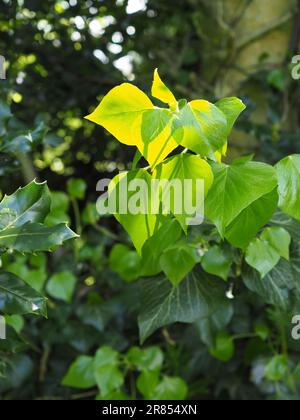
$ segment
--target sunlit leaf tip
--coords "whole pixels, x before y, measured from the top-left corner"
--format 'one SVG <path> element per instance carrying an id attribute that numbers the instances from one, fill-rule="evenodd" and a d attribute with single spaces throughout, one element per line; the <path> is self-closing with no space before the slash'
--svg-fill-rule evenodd
<path id="1" fill-rule="evenodd" d="M 161 79 L 157 69 L 155 69 L 154 73 L 154 77 L 152 87 L 152 96 L 169 105 L 172 110 L 175 110 L 177 107 L 177 101 L 175 97 L 168 87 L 167 87 Z"/>

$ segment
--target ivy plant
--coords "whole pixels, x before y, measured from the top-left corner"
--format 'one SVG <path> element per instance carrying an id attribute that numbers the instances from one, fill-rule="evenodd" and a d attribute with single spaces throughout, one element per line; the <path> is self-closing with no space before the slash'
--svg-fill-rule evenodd
<path id="1" fill-rule="evenodd" d="M 187 396 L 187 386 L 184 380 L 179 377 L 166 375 L 164 372 L 164 355 L 161 349 L 157 346 L 147 347 L 143 349 L 136 347 L 131 347 L 126 354 L 122 354 L 107 345 L 99 348 L 94 357 L 83 355 L 78 357 L 71 366 L 63 379 L 62 384 L 69 387 L 83 389 L 89 389 L 96 388 L 95 396 L 99 400 L 127 400 L 134 399 L 138 394 L 148 400 L 184 400 Z M 131 396 L 126 394 L 122 389 L 127 378 L 131 379 Z"/>
<path id="2" fill-rule="evenodd" d="M 178 214 L 171 204 L 169 213 L 126 214 L 117 211 L 113 213 L 132 239 L 135 250 L 123 245 L 116 245 L 113 249 L 110 258 L 111 267 L 127 281 L 132 281 L 141 277 L 141 308 L 139 318 L 140 338 L 142 343 L 159 328 L 177 322 L 191 323 L 200 322 L 210 330 L 206 340 L 213 354 L 217 354 L 216 346 L 225 342 L 229 347 L 228 354 L 232 354 L 233 343 L 224 338 L 222 331 L 230 321 L 232 314 L 232 304 L 230 300 L 236 279 L 241 275 L 246 287 L 260 296 L 267 302 L 285 306 L 287 296 L 297 294 L 298 247 L 296 233 L 292 226 L 300 221 L 299 207 L 300 187 L 300 155 L 292 155 L 279 162 L 274 166 L 253 160 L 253 156 L 246 156 L 228 163 L 226 158 L 229 136 L 237 119 L 246 107 L 239 98 L 225 98 L 213 103 L 202 99 L 189 101 L 176 98 L 155 70 L 151 96 L 163 103 L 163 107 L 155 106 L 148 96 L 132 84 L 125 83 L 111 90 L 87 119 L 106 128 L 120 143 L 138 148 L 131 170 L 126 173 L 128 180 L 143 180 L 150 184 L 152 179 L 204 180 L 205 220 L 201 226 L 190 227 L 186 218 L 195 214 Z M 113 188 L 109 188 L 108 197 L 120 188 L 124 174 L 114 177 Z M 196 200 L 196 189 L 191 187 L 190 195 Z M 128 202 L 134 193 L 128 192 Z M 159 196 L 162 204 L 163 193 Z"/>

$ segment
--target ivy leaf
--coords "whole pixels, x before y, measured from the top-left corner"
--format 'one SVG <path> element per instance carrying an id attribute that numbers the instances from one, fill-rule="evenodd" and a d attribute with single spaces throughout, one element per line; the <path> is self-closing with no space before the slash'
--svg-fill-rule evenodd
<path id="1" fill-rule="evenodd" d="M 70 179 L 67 184 L 67 190 L 70 197 L 73 198 L 80 200 L 83 200 L 85 196 L 85 191 L 86 193 L 87 186 L 86 182 L 82 179 Z"/>
<path id="2" fill-rule="evenodd" d="M 47 293 L 54 298 L 62 300 L 68 303 L 71 302 L 77 280 L 73 273 L 68 271 L 64 271 L 59 273 L 54 274 L 49 280 L 47 287 Z"/>
<path id="3" fill-rule="evenodd" d="M 287 231 L 288 231 L 291 236 L 295 241 L 300 242 L 300 222 L 281 212 L 276 212 L 270 222 L 271 225 L 279 226 L 283 228 Z"/>
<path id="4" fill-rule="evenodd" d="M 109 263 L 111 270 L 119 274 L 121 278 L 127 281 L 131 281 L 136 279 L 139 277 L 141 268 L 141 258 L 136 251 L 134 251 L 125 245 L 121 244 L 116 244 L 112 249 L 109 258 Z"/>
<path id="5" fill-rule="evenodd" d="M 168 279 L 161 277 L 143 280 L 142 287 L 141 308 L 139 318 L 140 339 L 142 343 L 155 331 L 159 328 L 177 322 L 190 323 L 201 320 L 209 319 L 217 313 L 221 313 L 220 310 L 230 307 L 230 303 L 225 296 L 226 291 L 224 286 L 220 280 L 209 276 L 197 266 L 177 288 L 173 288 Z"/>
<path id="6" fill-rule="evenodd" d="M 114 350 L 108 346 L 104 346 L 97 351 L 94 362 L 94 373 L 97 384 L 101 392 L 102 396 L 108 395 L 109 393 L 118 389 L 124 383 L 124 378 L 121 372 L 118 367 L 118 353 Z"/>
<path id="7" fill-rule="evenodd" d="M 157 69 L 154 74 L 152 92 L 155 97 L 169 104 L 170 109 L 154 107 L 153 103 L 143 92 L 133 85 L 126 83 L 116 87 L 107 94 L 93 113 L 85 118 L 102 126 L 122 143 L 133 146 L 135 145 L 153 168 L 161 162 L 179 145 L 186 147 L 195 152 L 215 160 L 214 152 L 218 151 L 226 144 L 230 126 L 238 112 L 242 107 L 241 103 L 233 98 L 229 101 L 220 104 L 220 108 L 224 108 L 225 115 L 219 107 L 203 100 L 196 100 L 189 103 L 181 102 L 179 108 L 175 97 L 162 81 L 159 76 Z"/>
<path id="8" fill-rule="evenodd" d="M 140 276 L 153 276 L 159 274 L 162 270 L 160 264 L 160 257 L 165 250 L 171 245 L 175 243 L 180 239 L 182 232 L 181 228 L 177 220 L 173 219 L 166 219 L 158 230 L 152 237 L 147 240 L 143 246 L 142 251 L 141 271 Z"/>
<path id="9" fill-rule="evenodd" d="M 21 252 L 28 253 L 40 251 L 48 251 L 70 239 L 78 237 L 77 235 L 64 224 L 60 224 L 56 226 L 50 227 L 35 223 L 26 223 L 25 225 L 18 227 L 13 227 L 0 231 L 0 247 L 15 250 Z"/>
<path id="10" fill-rule="evenodd" d="M 284 355 L 275 355 L 269 362 L 266 366 L 265 369 L 265 377 L 270 381 L 275 381 L 277 382 L 283 379 L 286 374 L 288 370 L 288 360 L 286 356 Z"/>
<path id="11" fill-rule="evenodd" d="M 179 222 L 186 233 L 187 227 L 195 217 L 204 217 L 203 213 L 204 199 L 213 183 L 213 174 L 209 164 L 198 156 L 184 153 L 170 158 L 160 165 L 155 171 L 153 175 L 155 179 L 162 180 L 162 186 L 161 199 L 167 212 L 171 211 Z M 168 186 L 163 187 L 164 179 L 169 181 Z M 197 185 L 203 179 L 203 188 Z"/>
<path id="12" fill-rule="evenodd" d="M 158 70 L 159 69 L 155 69 L 154 74 L 154 78 L 152 86 L 152 96 L 167 104 L 168 104 L 171 109 L 176 109 L 177 105 L 177 101 L 175 97 L 168 87 L 164 84 L 159 75 Z"/>
<path id="13" fill-rule="evenodd" d="M 129 362 L 135 366 L 138 370 L 143 371 L 155 371 L 159 370 L 162 366 L 164 359 L 163 353 L 159 347 L 155 346 L 153 346 L 143 349 L 136 347 L 131 347 L 127 354 L 127 358 Z"/>
<path id="14" fill-rule="evenodd" d="M 0 311 L 6 314 L 17 314 L 21 315 L 26 314 L 33 314 L 40 315 L 47 317 L 46 299 L 12 273 L 2 272 L 0 275 Z"/>
<path id="15" fill-rule="evenodd" d="M 157 386 L 153 394 L 153 399 L 158 400 L 182 400 L 186 399 L 188 391 L 187 385 L 183 379 L 178 377 L 174 377 L 164 376 L 161 382 Z"/>
<path id="16" fill-rule="evenodd" d="M 50 210 L 51 200 L 49 191 L 46 183 L 38 183 L 34 181 L 25 187 L 17 190 L 14 194 L 4 197 L 0 204 L 0 229 L 2 229 L 21 226 L 28 222 L 34 222 L 39 223 L 43 222 Z"/>
<path id="17" fill-rule="evenodd" d="M 159 382 L 160 371 L 158 370 L 143 370 L 141 374 L 138 377 L 136 382 L 137 388 L 142 395 L 143 395 L 145 399 L 150 400 L 152 399 L 155 393 L 156 387 L 158 386 Z"/>
<path id="18" fill-rule="evenodd" d="M 96 381 L 94 375 L 94 358 L 87 356 L 79 356 L 73 363 L 70 367 L 67 373 L 62 381 L 62 385 L 69 387 L 83 389 L 87 389 L 91 388 L 96 385 Z"/>
<path id="19" fill-rule="evenodd" d="M 249 245 L 246 251 L 246 260 L 249 265 L 257 270 L 261 274 L 261 278 L 264 278 L 278 263 L 280 259 L 280 256 L 276 250 L 266 241 L 256 238 Z"/>
<path id="20" fill-rule="evenodd" d="M 218 164 L 213 164 L 214 180 L 213 185 L 209 192 L 205 202 L 206 210 L 206 216 L 215 223 L 222 237 L 226 234 L 226 229 L 235 218 L 244 210 L 257 200 L 274 190 L 277 185 L 277 182 L 275 170 L 269 165 L 261 163 L 248 161 L 233 163 L 232 165 Z"/>
<path id="21" fill-rule="evenodd" d="M 226 333 L 223 332 L 219 333 L 216 339 L 216 342 L 214 347 L 210 349 L 210 354 L 217 359 L 223 362 L 227 362 L 232 359 L 232 358 L 234 354 L 234 342 L 232 338 Z"/>
<path id="22" fill-rule="evenodd" d="M 100 367 L 107 365 L 117 365 L 118 363 L 119 355 L 117 351 L 112 348 L 108 346 L 102 346 L 102 347 L 98 349 L 95 356 L 94 365 L 95 368 Z"/>
<path id="23" fill-rule="evenodd" d="M 292 265 L 282 258 L 279 263 L 262 279 L 258 272 L 247 266 L 243 271 L 242 275 L 244 283 L 249 290 L 257 294 L 262 298 L 264 302 L 271 304 L 284 310 L 288 310 L 290 294 L 295 288 L 295 279 L 292 267 Z M 299 271 L 299 264 L 298 269 Z"/>
<path id="24" fill-rule="evenodd" d="M 161 255 L 160 260 L 160 265 L 163 271 L 171 282 L 174 287 L 178 286 L 179 284 L 194 267 L 200 259 L 197 254 L 196 249 L 188 244 L 184 243 L 180 243 L 169 248 Z"/>
<path id="25" fill-rule="evenodd" d="M 220 109 L 208 101 L 202 100 L 193 100 L 181 109 L 173 121 L 172 134 L 177 143 L 186 148 L 204 157 L 208 157 L 214 160 L 215 158 L 214 153 L 222 148 L 226 143 L 227 139 L 226 135 L 227 131 L 227 119 Z"/>
<path id="26" fill-rule="evenodd" d="M 261 273 L 262 278 L 276 266 L 281 257 L 285 258 L 289 261 L 289 249 L 291 241 L 290 234 L 285 229 L 278 227 L 271 227 L 265 229 L 259 238 L 254 239 L 247 248 L 246 253 L 246 260 L 249 265 L 257 269 Z"/>
<path id="27" fill-rule="evenodd" d="M 160 216 L 155 214 L 151 214 L 151 209 L 152 205 L 151 198 L 151 176 L 145 169 L 139 169 L 141 170 L 132 171 L 116 176 L 112 181 L 109 187 L 109 196 L 113 202 L 116 200 L 116 208 L 114 214 L 119 223 L 121 224 L 130 236 L 137 251 L 140 255 L 143 246 L 147 239 L 149 239 L 161 225 L 159 220 Z M 133 185 L 134 182 L 137 187 L 138 191 L 128 191 L 128 187 L 129 184 Z M 124 191 L 128 192 L 124 197 Z"/>
<path id="28" fill-rule="evenodd" d="M 290 249 L 291 239 L 289 232 L 283 228 L 279 227 L 273 227 L 275 226 L 267 228 L 262 232 L 261 239 L 266 241 L 277 251 L 279 255 L 287 260 L 289 260 Z"/>
<path id="29" fill-rule="evenodd" d="M 273 191 L 259 198 L 243 210 L 230 224 L 226 229 L 225 238 L 234 246 L 244 249 L 255 236 L 260 229 L 267 224 L 275 212 L 278 204 L 278 194 L 276 188 Z"/>
<path id="30" fill-rule="evenodd" d="M 102 126 L 122 143 L 133 146 L 136 146 L 152 167 L 160 162 L 179 145 L 171 138 L 171 122 L 172 114 L 170 110 L 155 108 L 150 99 L 140 90 L 131 84 L 125 83 L 111 90 L 104 98 L 95 111 L 85 118 L 91 121 Z"/>
<path id="31" fill-rule="evenodd" d="M 279 204 L 280 209 L 285 213 L 300 221 L 300 155 L 291 155 L 280 161 L 276 166 L 276 170 L 278 178 Z"/>
<path id="32" fill-rule="evenodd" d="M 222 278 L 225 282 L 228 278 L 232 263 L 232 259 L 229 258 L 219 246 L 215 245 L 208 250 L 204 255 L 201 261 L 201 265 L 206 272 L 217 276 Z"/>
<path id="33" fill-rule="evenodd" d="M 229 98 L 224 98 L 215 103 L 215 107 L 216 105 L 223 113 L 226 117 L 227 121 L 227 135 L 228 137 L 236 121 L 240 114 L 244 111 L 246 107 L 244 103 L 238 98 L 234 97 L 227 97 Z"/>

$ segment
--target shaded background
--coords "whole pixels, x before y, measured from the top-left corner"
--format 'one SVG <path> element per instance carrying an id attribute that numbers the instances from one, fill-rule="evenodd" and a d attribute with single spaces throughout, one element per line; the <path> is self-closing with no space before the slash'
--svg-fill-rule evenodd
<path id="1" fill-rule="evenodd" d="M 15 170 L 1 177 L 1 191 L 10 192 L 36 175 L 40 180 L 47 180 L 52 191 L 66 191 L 69 178 L 81 178 L 87 186 L 86 199 L 78 204 L 83 213 L 87 202 L 95 202 L 97 180 L 127 167 L 132 161 L 134 149 L 120 145 L 103 130 L 83 119 L 110 89 L 124 81 L 131 81 L 149 94 L 153 70 L 158 67 L 162 77 L 179 98 L 204 98 L 212 101 L 232 95 L 241 97 L 248 106 L 231 136 L 228 160 L 241 154 L 254 153 L 256 159 L 274 163 L 287 154 L 299 152 L 300 142 L 300 82 L 291 78 L 291 58 L 299 52 L 300 26 L 300 0 L 118 0 L 114 1 L 84 0 L 2 0 L 0 7 L 0 52 L 7 60 L 7 80 L 0 83 L 0 98 L 10 105 L 19 125 L 31 128 L 42 120 L 49 128 L 44 144 L 21 159 Z M 69 364 L 78 353 L 89 352 L 101 343 L 112 343 L 121 350 L 138 342 L 135 312 L 128 311 L 136 293 L 107 268 L 107 252 L 116 237 L 126 242 L 125 235 L 112 219 L 101 221 L 97 229 L 86 228 L 79 247 L 79 261 L 75 262 L 68 247 L 55 254 L 45 265 L 44 281 L 60 267 L 76 272 L 79 280 L 75 298 L 85 306 L 90 287 L 107 303 L 114 298 L 113 320 L 108 328 L 96 326 L 79 315 L 76 302 L 69 305 L 53 304 L 49 321 L 27 320 L 28 333 L 37 351 L 29 349 L 19 368 L 23 375 L 10 385 L 2 384 L 3 395 L 9 398 L 33 398 L 49 396 L 69 397 L 71 391 L 61 388 L 59 383 Z M 159 333 L 153 340 L 166 350 L 169 372 L 183 374 L 191 386 L 190 396 L 197 398 L 247 398 L 266 395 L 251 383 L 248 366 L 237 356 L 232 365 L 219 367 L 204 358 L 200 340 L 194 339 L 195 350 L 187 338 L 190 328 L 177 327 L 174 333 L 178 346 L 174 346 Z M 76 207 L 57 196 L 59 209 L 68 216 L 74 228 L 81 228 L 76 221 Z M 27 267 L 28 279 L 35 264 L 23 259 L 18 266 Z M 2 166 L 7 162 L 1 155 Z M 29 387 L 21 387 L 25 380 Z"/>

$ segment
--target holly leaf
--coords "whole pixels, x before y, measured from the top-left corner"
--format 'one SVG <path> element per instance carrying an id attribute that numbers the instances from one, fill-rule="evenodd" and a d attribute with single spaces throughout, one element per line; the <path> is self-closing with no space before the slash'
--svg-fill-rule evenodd
<path id="1" fill-rule="evenodd" d="M 68 228 L 66 224 L 60 224 L 56 226 L 49 227 L 36 223 L 27 223 L 22 226 L 8 228 L 0 231 L 0 247 L 25 253 L 29 253 L 41 251 L 51 251 L 56 247 L 63 244 L 66 241 L 78 237 L 73 231 Z"/>
<path id="2" fill-rule="evenodd" d="M 46 183 L 38 183 L 35 180 L 23 188 L 18 189 L 15 193 L 9 196 L 6 195 L 0 203 L 0 229 L 19 227 L 28 222 L 42 223 L 45 219 L 50 210 L 51 200 L 49 190 Z"/>
<path id="3" fill-rule="evenodd" d="M 40 315 L 47 317 L 46 299 L 24 282 L 18 277 L 11 273 L 5 272 L 0 273 L 0 311 L 6 314 L 17 314 L 21 315 L 26 314 L 31 314 Z"/>

